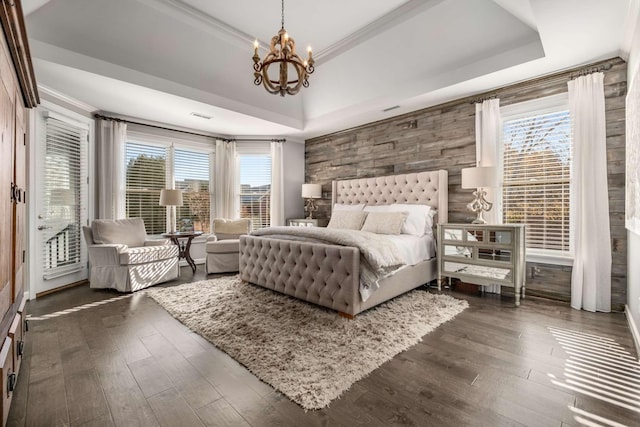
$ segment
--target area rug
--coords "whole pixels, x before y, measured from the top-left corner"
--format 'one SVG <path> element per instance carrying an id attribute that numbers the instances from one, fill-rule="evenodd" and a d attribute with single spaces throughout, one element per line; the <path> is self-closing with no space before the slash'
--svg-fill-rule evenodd
<path id="1" fill-rule="evenodd" d="M 353 384 L 398 354 L 419 342 L 423 336 L 461 312 L 468 306 L 467 302 L 449 296 L 429 293 L 424 290 L 416 290 L 358 315 L 352 320 L 339 317 L 337 313 L 239 280 L 238 276 L 229 276 L 172 287 L 146 290 L 147 294 L 190 329 L 201 335 L 246 367 L 264 382 L 269 384 L 305 409 L 320 409 L 325 407 Z"/>

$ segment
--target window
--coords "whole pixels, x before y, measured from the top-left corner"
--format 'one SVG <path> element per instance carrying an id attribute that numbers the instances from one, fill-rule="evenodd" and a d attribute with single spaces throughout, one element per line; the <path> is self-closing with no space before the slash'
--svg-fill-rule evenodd
<path id="1" fill-rule="evenodd" d="M 572 253 L 571 189 L 572 143 L 571 121 L 566 101 L 553 100 L 541 101 L 555 105 L 544 106 L 539 103 L 527 103 L 528 111 L 514 112 L 519 106 L 503 108 L 503 164 L 502 223 L 523 223 L 527 225 L 526 232 L 527 250 L 533 254 L 567 257 Z"/>
<path id="2" fill-rule="evenodd" d="M 126 218 L 142 217 L 148 234 L 163 234 L 167 229 L 167 207 L 159 206 L 160 190 L 171 187 L 172 181 L 174 188 L 183 190 L 183 206 L 176 207 L 176 220 L 175 229 L 179 231 L 189 231 L 194 230 L 209 233 L 211 221 L 210 164 L 210 156 L 208 152 L 179 147 L 158 145 L 135 141 L 128 141 L 125 148 L 125 199 Z"/>
<path id="3" fill-rule="evenodd" d="M 160 191 L 165 188 L 166 178 L 166 163 L 167 157 L 166 148 L 131 142 L 126 142 L 125 159 L 126 164 L 125 177 L 125 206 L 126 218 L 143 218 L 145 225 L 148 234 L 160 234 L 166 232 L 166 208 L 159 205 Z"/>
<path id="4" fill-rule="evenodd" d="M 238 155 L 239 161 L 240 189 L 239 193 L 240 203 L 240 217 L 251 219 L 253 230 L 270 226 L 271 160 L 270 154 L 245 154 L 241 153 Z"/>
<path id="5" fill-rule="evenodd" d="M 189 231 L 193 230 L 202 231 L 206 233 L 210 233 L 210 212 L 211 200 L 209 180 L 209 154 L 205 153 L 180 149 L 176 149 L 174 159 L 175 188 L 183 190 L 183 206 L 177 208 L 177 220 L 176 229 L 180 231 Z"/>

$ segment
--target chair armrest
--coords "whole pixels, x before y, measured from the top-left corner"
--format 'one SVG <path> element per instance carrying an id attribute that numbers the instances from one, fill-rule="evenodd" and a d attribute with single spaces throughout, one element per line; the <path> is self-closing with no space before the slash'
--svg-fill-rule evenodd
<path id="1" fill-rule="evenodd" d="M 207 237 L 206 242 L 213 242 L 218 241 L 218 239 L 216 235 L 212 234 Z"/>
<path id="2" fill-rule="evenodd" d="M 164 238 L 160 239 L 149 239 L 145 240 L 144 245 L 145 246 L 158 246 L 167 245 L 171 244 L 171 243 L 170 239 Z"/>
<path id="3" fill-rule="evenodd" d="M 90 261 L 93 266 L 98 266 L 119 265 L 119 255 L 128 249 L 128 246 L 123 244 L 100 244 L 98 245 L 92 245 L 88 247 Z"/>

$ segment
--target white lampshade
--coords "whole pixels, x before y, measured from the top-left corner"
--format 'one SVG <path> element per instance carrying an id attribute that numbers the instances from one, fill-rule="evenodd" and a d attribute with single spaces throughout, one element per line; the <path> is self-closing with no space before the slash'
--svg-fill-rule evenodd
<path id="1" fill-rule="evenodd" d="M 484 188 L 493 188 L 498 187 L 497 167 L 473 167 L 462 169 L 462 181 L 461 185 L 463 189 Z"/>
<path id="2" fill-rule="evenodd" d="M 322 186 L 319 184 L 303 184 L 302 186 L 302 190 L 301 194 L 302 198 L 321 198 L 322 196 Z"/>
<path id="3" fill-rule="evenodd" d="M 162 189 L 160 194 L 160 198 L 159 205 L 162 206 L 182 206 L 183 204 L 182 190 L 170 189 Z"/>

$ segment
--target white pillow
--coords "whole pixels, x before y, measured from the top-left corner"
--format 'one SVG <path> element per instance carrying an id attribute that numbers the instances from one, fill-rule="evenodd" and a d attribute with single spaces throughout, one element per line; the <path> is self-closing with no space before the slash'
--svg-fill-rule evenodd
<path id="1" fill-rule="evenodd" d="M 407 216 L 407 213 L 403 212 L 369 212 L 362 227 L 362 231 L 366 231 L 378 234 L 392 234 L 396 235 L 400 233 Z"/>
<path id="2" fill-rule="evenodd" d="M 330 220 L 326 228 L 360 230 L 368 214 L 367 212 L 357 211 L 342 211 L 338 210 L 333 212 Z"/>
<path id="3" fill-rule="evenodd" d="M 341 204 L 335 203 L 334 206 L 333 210 L 336 211 L 362 211 L 365 206 L 364 204 Z"/>
<path id="4" fill-rule="evenodd" d="M 391 206 L 392 205 L 367 205 L 363 208 L 365 212 L 392 212 L 394 211 Z"/>
<path id="5" fill-rule="evenodd" d="M 402 228 L 402 234 L 408 234 L 420 237 L 427 233 L 427 222 L 429 222 L 428 233 L 431 233 L 432 221 L 427 221 L 427 218 L 431 219 L 429 213 L 431 209 L 429 205 L 415 204 L 392 204 L 391 207 L 393 211 L 407 212 L 408 216 Z"/>

